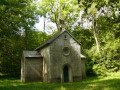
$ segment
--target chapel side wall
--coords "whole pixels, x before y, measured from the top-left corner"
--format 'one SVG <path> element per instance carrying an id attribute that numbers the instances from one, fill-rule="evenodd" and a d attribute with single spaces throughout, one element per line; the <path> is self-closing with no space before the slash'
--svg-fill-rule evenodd
<path id="1" fill-rule="evenodd" d="M 43 81 L 43 59 L 40 57 L 29 57 L 25 58 L 25 62 L 24 60 L 25 65 L 24 67 L 25 73 L 25 77 L 24 75 L 25 79 L 25 82 L 34 82 Z"/>
<path id="2" fill-rule="evenodd" d="M 61 36 L 56 39 L 53 43 L 52 42 L 50 46 L 51 62 L 51 82 L 63 82 L 63 69 L 65 65 L 69 65 L 71 68 L 71 74 L 72 78 L 70 82 L 75 81 L 73 82 L 80 81 L 82 80 L 81 61 L 80 56 L 80 46 L 68 33 L 64 32 Z M 68 47 L 70 50 L 70 54 L 67 56 L 63 54 L 63 49 L 64 47 Z M 67 38 L 66 40 L 65 38 L 65 34 Z"/>
<path id="3" fill-rule="evenodd" d="M 51 74 L 49 73 L 51 73 L 50 70 L 50 50 L 49 52 L 50 48 L 48 45 L 47 47 L 45 47 L 40 50 L 39 49 L 39 53 L 43 56 L 43 82 L 50 82 L 50 80 Z"/>

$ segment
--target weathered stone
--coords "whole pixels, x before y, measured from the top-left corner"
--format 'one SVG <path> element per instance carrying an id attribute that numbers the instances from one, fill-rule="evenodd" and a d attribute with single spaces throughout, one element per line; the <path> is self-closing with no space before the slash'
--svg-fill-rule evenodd
<path id="1" fill-rule="evenodd" d="M 86 77 L 85 68 L 85 58 L 81 53 L 81 48 L 80 43 L 70 34 L 66 31 L 62 31 L 64 32 L 61 32 L 53 38 L 49 40 L 44 44 L 37 48 L 36 50 L 37 56 L 36 54 L 32 55 L 26 55 L 25 53 L 23 54 L 21 66 L 22 66 L 21 71 L 21 80 L 24 82 L 35 81 L 52 82 L 76 82 L 80 81 L 84 78 Z M 25 57 L 25 56 L 29 56 L 30 57 Z M 40 73 L 36 73 L 36 71 L 38 72 Z M 34 66 L 34 70 L 33 68 Z"/>

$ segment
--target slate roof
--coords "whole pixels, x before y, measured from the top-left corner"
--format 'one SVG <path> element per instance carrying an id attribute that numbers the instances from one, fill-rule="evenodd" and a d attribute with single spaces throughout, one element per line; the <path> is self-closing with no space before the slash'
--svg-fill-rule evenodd
<path id="1" fill-rule="evenodd" d="M 23 51 L 24 58 L 25 57 L 43 57 L 36 51 Z"/>
<path id="2" fill-rule="evenodd" d="M 43 48 L 51 43 L 56 39 L 62 34 L 65 32 L 67 32 L 80 46 L 82 44 L 76 39 L 66 30 L 65 30 L 61 32 L 56 35 L 52 38 L 47 41 L 37 48 L 34 50 L 41 50 L 39 49 Z"/>

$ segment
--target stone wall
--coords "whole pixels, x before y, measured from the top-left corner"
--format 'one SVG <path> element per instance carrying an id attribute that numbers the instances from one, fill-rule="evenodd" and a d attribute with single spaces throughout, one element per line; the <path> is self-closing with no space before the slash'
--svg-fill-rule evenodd
<path id="1" fill-rule="evenodd" d="M 68 33 L 64 32 L 61 36 L 57 38 L 54 42 L 50 44 L 50 54 L 51 58 L 50 56 L 51 61 L 49 62 L 51 62 L 50 66 L 51 76 L 50 81 L 53 82 L 61 82 L 65 81 L 62 79 L 64 79 L 63 74 L 63 69 L 65 65 L 67 65 L 72 68 L 69 68 L 71 72 L 69 76 L 70 76 L 69 78 L 69 82 L 76 81 L 81 81 L 82 79 L 81 61 L 80 56 L 80 46 Z"/>
<path id="2" fill-rule="evenodd" d="M 31 58 L 28 57 L 26 58 L 25 59 L 25 63 L 24 61 L 25 65 L 25 70 L 24 68 L 25 72 L 25 82 L 32 82 L 43 81 L 43 58 L 37 57 L 33 58 L 35 57 L 29 57 Z"/>
<path id="3" fill-rule="evenodd" d="M 44 76 L 43 81 L 46 82 L 50 82 L 51 73 L 50 75 L 51 72 L 50 69 L 51 68 L 50 63 L 50 47 L 48 46 L 44 48 L 39 51 L 39 52 L 43 57 L 43 78 Z"/>

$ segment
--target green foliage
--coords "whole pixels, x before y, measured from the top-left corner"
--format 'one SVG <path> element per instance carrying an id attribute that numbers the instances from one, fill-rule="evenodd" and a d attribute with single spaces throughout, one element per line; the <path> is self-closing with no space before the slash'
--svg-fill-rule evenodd
<path id="1" fill-rule="evenodd" d="M 11 39 L 7 39 L 7 41 L 4 37 L 5 42 L 4 40 L 4 46 L 2 46 L 2 51 L 1 49 L 2 52 L 0 60 L 1 61 L 0 65 L 1 67 L 1 72 L 7 74 L 12 75 L 16 75 L 20 74 L 20 69 L 21 65 L 20 64 L 21 60 L 20 62 L 21 54 L 21 53 L 24 47 L 23 42 L 22 38 L 23 40 L 23 38 L 19 36 L 15 36 L 17 37 Z M 3 45 L 3 42 L 2 43 Z"/>
<path id="2" fill-rule="evenodd" d="M 33 50 L 42 44 L 52 36 L 50 35 L 49 35 L 41 31 L 38 31 L 32 30 L 28 32 L 28 48 L 26 49 L 31 50 Z"/>
<path id="3" fill-rule="evenodd" d="M 92 60 L 88 63 L 94 62 L 92 63 L 93 67 L 93 71 L 94 70 L 96 74 L 101 75 L 106 75 L 107 72 L 111 72 L 118 71 L 120 66 L 120 62 L 119 59 L 120 51 L 119 53 L 120 48 L 119 43 L 120 45 L 120 40 L 118 39 L 111 38 L 109 35 L 109 38 L 108 37 L 107 35 L 106 37 L 103 38 L 106 39 L 104 38 L 108 38 L 104 43 L 104 45 L 102 41 L 101 43 L 101 47 L 100 50 L 101 56 L 99 56 L 99 54 L 97 50 L 96 51 L 97 47 L 95 46 L 94 46 L 87 52 L 91 59 Z"/>
<path id="4" fill-rule="evenodd" d="M 80 0 L 81 1 L 77 0 L 79 1 L 79 7 L 83 9 L 84 11 L 82 18 L 86 19 L 90 22 L 92 22 L 91 28 L 89 30 L 91 31 L 92 35 L 93 39 L 94 37 L 93 44 L 91 41 L 89 45 L 88 43 L 90 41 L 84 40 L 89 38 L 85 36 L 87 35 L 86 33 L 83 37 L 86 37 L 83 41 L 88 44 L 84 46 L 86 47 L 83 47 L 83 53 L 88 57 L 86 58 L 87 62 L 86 64 L 87 70 L 88 72 L 86 73 L 93 72 L 94 74 L 94 72 L 98 75 L 106 75 L 107 72 L 111 72 L 118 71 L 120 66 L 120 57 L 119 59 L 120 54 L 119 49 L 120 51 L 120 45 L 119 47 L 120 41 L 120 35 L 119 37 L 120 29 L 120 20 L 119 22 L 120 15 L 116 13 L 118 13 L 120 9 L 119 4 L 119 0 L 99 0 Z M 98 49 L 97 44 L 99 45 L 99 51 L 96 49 Z M 90 48 L 88 49 L 87 47 L 88 47 Z M 97 38 L 97 42 L 96 40 Z M 88 75 L 90 75 L 89 73 Z M 90 45 L 90 47 L 89 46 Z"/>
<path id="5" fill-rule="evenodd" d="M 51 0 L 53 1 L 49 0 L 42 0 L 42 3 L 41 1 L 37 4 L 39 8 L 40 16 L 44 16 L 45 17 L 56 24 L 58 31 L 62 31 L 60 29 L 61 25 L 64 29 L 68 30 L 72 29 L 72 25 L 74 25 L 74 24 L 77 20 L 79 17 L 79 9 L 77 3 L 77 1 L 75 0 Z M 63 24 L 62 22 L 63 25 L 62 26 L 60 20 L 63 20 Z"/>
<path id="6" fill-rule="evenodd" d="M 90 54 L 88 53 L 91 48 L 93 45 L 95 41 L 94 40 L 93 34 L 89 29 L 79 28 L 81 27 L 76 27 L 74 31 L 73 30 L 72 34 L 82 45 L 81 46 L 82 52 L 81 50 L 82 54 L 86 56 L 86 70 L 87 76 L 92 76 L 96 75 L 94 71 L 93 72 L 93 67 L 94 61 L 92 61 L 90 55 L 95 52 L 93 50 Z M 95 50 L 96 52 L 96 47 Z"/>
<path id="7" fill-rule="evenodd" d="M 21 59 L 22 53 L 24 49 L 24 36 L 18 35 L 17 35 L 12 38 L 6 40 L 6 38 L 4 38 L 4 42 L 1 43 L 5 45 L 3 46 L 2 47 L 1 51 L 0 66 L 1 67 L 0 70 L 1 72 L 5 74 L 11 75 L 13 76 L 20 75 L 21 63 Z M 42 32 L 36 31 L 29 31 L 28 36 L 28 50 L 33 50 L 42 44 L 43 41 L 46 40 L 47 40 L 50 36 Z M 43 39 L 43 36 L 45 36 L 44 40 Z"/>
<path id="8" fill-rule="evenodd" d="M 33 1 L 35 0 L 14 0 L 16 1 L 10 0 L 1 0 L 0 3 L 0 72 L 2 72 L 2 73 L 14 76 L 15 75 L 20 75 L 21 63 L 21 59 L 22 53 L 25 48 L 25 42 L 26 32 L 23 31 L 27 31 L 27 40 L 28 50 L 32 50 L 34 49 L 41 44 L 44 40 L 43 41 L 43 36 L 46 36 L 44 37 L 45 41 L 47 39 L 49 35 L 46 34 L 42 32 L 37 32 L 39 31 L 34 30 L 34 25 L 37 20 L 36 11 L 35 12 L 36 8 L 33 4 L 34 4 Z"/>
<path id="9" fill-rule="evenodd" d="M 88 29 L 80 28 L 81 27 L 77 28 L 77 26 L 74 31 L 73 30 L 72 34 L 82 45 L 82 49 L 87 48 L 85 49 L 89 49 L 93 46 L 94 40 L 92 32 Z"/>

